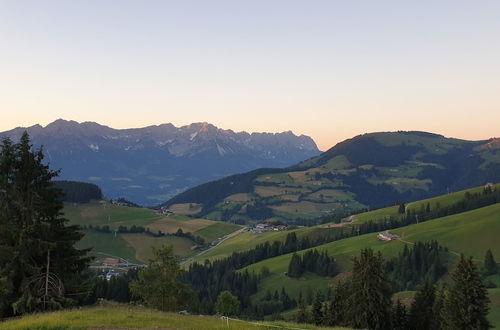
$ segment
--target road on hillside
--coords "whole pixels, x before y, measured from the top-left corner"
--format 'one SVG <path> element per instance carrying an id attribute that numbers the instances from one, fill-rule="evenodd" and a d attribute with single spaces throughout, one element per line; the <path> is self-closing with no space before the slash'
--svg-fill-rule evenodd
<path id="1" fill-rule="evenodd" d="M 193 257 L 190 258 L 180 263 L 183 265 L 191 261 L 191 260 L 204 254 L 216 247 L 228 239 L 232 238 L 244 232 L 249 230 L 249 227 L 243 227 L 238 230 L 223 237 L 218 243 L 213 246 L 212 246 L 207 249 L 202 251 Z"/>

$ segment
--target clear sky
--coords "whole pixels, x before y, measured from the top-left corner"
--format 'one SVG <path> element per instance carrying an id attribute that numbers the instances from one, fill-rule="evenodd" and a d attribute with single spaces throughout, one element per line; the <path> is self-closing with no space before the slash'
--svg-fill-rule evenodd
<path id="1" fill-rule="evenodd" d="M 500 1 L 398 1 L 230 0 L 169 1 L 79 0 L 43 1 L 1 0 L 0 8 L 0 130 L 39 123 L 44 125 L 58 118 L 97 122 L 117 128 L 137 127 L 168 122 L 178 125 L 206 121 L 221 127 L 236 130 L 277 132 L 287 130 L 312 136 L 323 150 L 346 138 L 371 131 L 424 130 L 460 138 L 481 139 L 500 135 Z"/>

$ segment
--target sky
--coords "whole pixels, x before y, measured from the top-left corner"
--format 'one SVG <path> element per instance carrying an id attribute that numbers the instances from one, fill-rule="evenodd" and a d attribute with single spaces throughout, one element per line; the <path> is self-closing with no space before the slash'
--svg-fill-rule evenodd
<path id="1" fill-rule="evenodd" d="M 250 132 L 275 132 L 288 131 L 311 136 L 324 151 L 336 143 L 359 134 L 377 131 L 422 130 L 459 138 L 476 140 L 500 136 L 500 1 L 392 1 L 240 0 L 158 1 L 92 0 L 50 1 L 0 0 L 0 131 L 38 123 L 45 125 L 59 118 L 80 121 L 93 121 L 116 128 L 140 127 L 170 122 L 177 126 L 206 121 L 222 128 Z"/>

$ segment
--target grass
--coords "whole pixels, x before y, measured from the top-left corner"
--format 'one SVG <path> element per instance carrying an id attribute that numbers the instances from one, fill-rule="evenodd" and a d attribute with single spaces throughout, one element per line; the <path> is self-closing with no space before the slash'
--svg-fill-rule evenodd
<path id="1" fill-rule="evenodd" d="M 123 239 L 135 249 L 135 257 L 136 259 L 144 262 L 153 257 L 152 251 L 152 247 L 160 248 L 164 245 L 172 245 L 174 254 L 178 256 L 185 257 L 193 254 L 192 248 L 194 244 L 193 241 L 183 237 L 170 236 L 154 237 L 144 234 L 122 234 Z"/>
<path id="2" fill-rule="evenodd" d="M 221 223 L 215 223 L 207 227 L 198 230 L 193 233 L 196 236 L 200 236 L 208 243 L 227 235 L 241 228 L 240 226 L 233 224 L 219 222 Z"/>
<path id="3" fill-rule="evenodd" d="M 488 317 L 489 320 L 495 328 L 500 329 L 500 288 L 497 288 L 493 289 L 488 289 L 490 300 L 491 302 L 490 309 Z"/>
<path id="4" fill-rule="evenodd" d="M 455 253 L 464 253 L 468 256 L 472 256 L 477 260 L 482 261 L 485 253 L 488 248 L 492 249 L 494 255 L 500 255 L 500 241 L 497 236 L 500 231 L 500 203 L 472 211 L 437 219 L 401 228 L 391 231 L 400 235 L 404 232 L 404 239 L 410 242 L 436 240 L 442 245 L 451 249 L 450 258 L 456 258 Z M 377 232 L 328 243 L 315 248 L 319 251 L 327 251 L 329 255 L 334 256 L 342 272 L 347 272 L 351 270 L 353 257 L 358 256 L 361 249 L 369 247 L 376 251 L 381 251 L 385 258 L 389 258 L 397 255 L 402 249 L 405 243 L 400 241 L 383 242 L 377 239 Z M 260 297 L 269 289 L 273 291 L 277 288 L 285 287 L 289 290 L 292 296 L 298 292 L 297 288 L 307 286 L 324 288 L 336 279 L 316 277 L 307 275 L 301 279 L 292 279 L 285 275 L 292 254 L 287 254 L 259 262 L 244 268 L 257 273 L 265 266 L 270 270 L 271 275 L 263 280 L 256 297 Z M 298 253 L 303 254 L 305 250 Z"/>
<path id="5" fill-rule="evenodd" d="M 248 250 L 254 248 L 257 244 L 264 243 L 267 241 L 273 242 L 274 240 L 278 240 L 283 241 L 286 237 L 287 231 L 272 231 L 259 234 L 255 234 L 250 232 L 246 232 L 236 236 L 223 242 L 215 248 L 211 249 L 211 250 L 204 254 L 199 258 L 194 258 L 193 261 L 199 261 L 201 262 L 206 259 L 211 260 L 220 259 L 228 256 L 235 252 Z"/>
<path id="6" fill-rule="evenodd" d="M 216 222 L 211 220 L 201 219 L 192 219 L 186 220 L 182 218 L 177 218 L 177 216 L 170 216 L 161 219 L 149 225 L 148 228 L 153 232 L 157 232 L 160 230 L 165 233 L 175 233 L 178 229 L 182 229 L 184 233 L 185 232 L 195 232 L 199 230 L 216 224 Z"/>
<path id="7" fill-rule="evenodd" d="M 311 325 L 297 324 L 281 322 L 250 322 L 232 320 L 228 323 L 215 316 L 181 315 L 156 311 L 148 309 L 126 305 L 106 303 L 102 306 L 30 315 L 17 319 L 10 320 L 0 323 L 0 329 L 67 329 L 86 329 L 93 328 L 97 329 L 114 328 L 141 328 L 196 329 L 270 329 L 275 327 L 313 329 L 322 329 Z"/>
<path id="8" fill-rule="evenodd" d="M 115 205 L 105 201 L 94 201 L 85 204 L 65 203 L 63 211 L 65 215 L 65 217 L 69 219 L 71 224 L 86 225 L 108 225 L 112 228 L 116 228 L 121 225 L 130 227 L 132 225 L 147 227 L 146 226 L 162 218 L 163 217 L 159 215 L 154 211 L 149 209 L 121 206 Z"/>
<path id="9" fill-rule="evenodd" d="M 466 192 L 473 194 L 482 192 L 484 188 L 483 186 L 473 188 L 464 190 L 444 195 L 415 202 L 407 204 L 409 209 L 413 209 L 417 211 L 423 206 L 424 208 L 428 203 L 433 210 L 439 202 L 440 207 L 445 207 L 461 201 L 463 200 Z M 500 189 L 500 184 L 495 184 L 493 188 Z"/>
<path id="10" fill-rule="evenodd" d="M 103 253 L 109 255 L 121 257 L 131 262 L 137 262 L 135 249 L 130 243 L 123 239 L 122 235 L 117 235 L 97 232 L 89 231 L 85 231 L 85 236 L 81 241 L 77 242 L 76 247 L 80 249 L 87 248 L 92 248 L 91 255 L 95 256 L 99 256 L 99 253 Z"/>
<path id="11" fill-rule="evenodd" d="M 500 204 L 493 205 L 470 211 L 429 221 L 423 223 L 412 225 L 394 230 L 393 232 L 402 235 L 404 232 L 404 239 L 409 241 L 436 240 L 442 245 L 450 249 L 482 260 L 487 249 L 491 248 L 494 255 L 500 256 L 500 242 L 499 238 L 500 228 Z"/>
<path id="12" fill-rule="evenodd" d="M 201 210 L 202 209 L 202 205 L 201 204 L 193 203 L 183 203 L 181 204 L 175 204 L 170 206 L 169 209 L 176 214 L 185 215 L 194 215 L 198 214 Z"/>

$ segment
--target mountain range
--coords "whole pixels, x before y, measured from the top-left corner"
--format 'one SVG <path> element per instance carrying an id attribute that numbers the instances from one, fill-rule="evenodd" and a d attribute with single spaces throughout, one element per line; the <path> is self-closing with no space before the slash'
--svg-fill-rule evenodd
<path id="1" fill-rule="evenodd" d="M 480 141 L 471 141 L 449 138 L 432 133 L 412 131 L 408 132 L 399 131 L 364 134 L 342 142 L 318 156 L 289 167 L 280 169 L 261 169 L 220 179 L 188 190 L 170 199 L 162 206 L 177 209 L 187 203 L 201 211 L 197 215 L 219 220 L 240 222 L 257 221 L 275 218 L 289 222 L 303 224 L 309 220 L 316 219 L 333 214 L 345 214 L 358 210 L 417 200 L 492 182 L 500 182 L 500 138 Z"/>
<path id="2" fill-rule="evenodd" d="M 19 127 L 0 134 L 17 140 L 25 130 L 30 134 L 34 146 L 43 146 L 46 157 L 52 169 L 61 169 L 61 179 L 96 183 L 101 187 L 105 196 L 111 198 L 123 197 L 134 202 L 144 205 L 156 205 L 187 189 L 203 183 L 229 175 L 264 167 L 284 167 L 318 155 L 320 152 L 312 138 L 303 135 L 297 136 L 290 131 L 281 133 L 251 133 L 220 129 L 208 123 L 196 123 L 180 127 L 169 124 L 130 129 L 115 129 L 93 122 L 85 122 L 81 123 L 59 119 L 44 127 L 37 125 L 25 128 Z"/>

